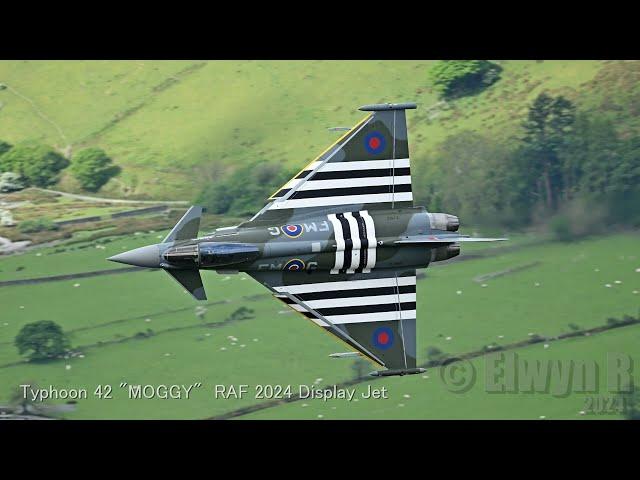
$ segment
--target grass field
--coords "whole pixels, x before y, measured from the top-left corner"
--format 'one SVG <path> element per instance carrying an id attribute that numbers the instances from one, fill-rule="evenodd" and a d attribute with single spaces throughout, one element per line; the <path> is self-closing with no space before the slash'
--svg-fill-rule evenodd
<path id="1" fill-rule="evenodd" d="M 364 115 L 356 109 L 362 104 L 392 101 L 416 101 L 421 108 L 409 114 L 410 140 L 415 166 L 429 162 L 429 151 L 450 133 L 466 129 L 481 131 L 497 139 L 515 135 L 525 114 L 527 104 L 542 90 L 561 92 L 579 104 L 594 108 L 606 100 L 611 104 L 609 113 L 625 119 L 617 122 L 625 128 L 637 127 L 626 115 L 632 104 L 611 100 L 612 95 L 631 95 L 636 89 L 634 64 L 597 61 L 500 61 L 504 69 L 500 81 L 479 95 L 459 100 L 443 108 L 436 105 L 438 101 L 426 77 L 431 62 L 395 61 L 232 61 L 192 62 L 186 61 L 58 62 L 0 61 L 0 82 L 10 87 L 0 91 L 0 130 L 3 140 L 14 142 L 33 137 L 61 148 L 71 144 L 74 150 L 95 144 L 106 149 L 123 168 L 123 173 L 104 188 L 102 193 L 185 199 L 192 200 L 204 183 L 219 180 L 228 169 L 245 162 L 266 160 L 280 162 L 295 170 L 305 164 L 335 140 L 336 134 L 328 131 L 328 127 L 353 125 Z M 70 179 L 63 179 L 62 187 L 75 188 Z M 361 88 L 375 78 L 375 89 Z"/>
<path id="2" fill-rule="evenodd" d="M 608 403 L 615 393 L 608 390 L 606 368 L 610 353 L 623 352 L 629 354 L 636 364 L 640 358 L 637 345 L 640 340 L 640 325 L 599 334 L 597 338 L 583 338 L 558 341 L 546 349 L 540 344 L 520 349 L 517 353 L 519 361 L 545 360 L 549 362 L 574 361 L 596 361 L 599 366 L 597 392 L 577 392 L 564 396 L 561 382 L 558 377 L 550 376 L 549 389 L 525 390 L 515 393 L 491 392 L 491 382 L 486 380 L 487 370 L 494 371 L 492 363 L 493 354 L 471 362 L 476 375 L 471 388 L 460 394 L 446 382 L 441 375 L 440 368 L 434 368 L 419 376 L 377 380 L 358 385 L 356 391 L 356 401 L 307 399 L 246 415 L 242 419 L 434 419 L 522 419 L 526 420 L 616 419 L 623 417 L 615 408 L 605 408 L 596 406 L 599 397 Z M 364 399 L 359 396 L 366 394 L 369 385 L 373 388 L 388 387 L 388 399 Z"/>
<path id="3" fill-rule="evenodd" d="M 234 169 L 255 161 L 277 162 L 296 171 L 341 135 L 327 128 L 353 125 L 364 116 L 356 108 L 369 103 L 415 101 L 420 107 L 407 113 L 416 203 L 423 204 L 424 180 L 433 169 L 434 151 L 450 134 L 470 129 L 497 141 L 516 138 L 532 100 L 543 91 L 567 96 L 582 111 L 610 118 L 622 135 L 640 130 L 640 62 L 606 61 L 497 61 L 503 68 L 500 80 L 477 95 L 441 103 L 428 83 L 429 61 L 0 61 L 0 116 L 0 140 L 14 143 L 33 138 L 68 152 L 95 145 L 105 149 L 123 171 L 97 194 L 101 197 L 194 201 L 204 185 L 225 180 Z M 354 378 L 353 361 L 329 359 L 330 353 L 345 351 L 345 346 L 284 306 L 247 275 L 202 274 L 209 299 L 203 319 L 196 315 L 198 303 L 163 271 L 140 271 L 0 287 L 0 405 L 5 405 L 20 383 L 88 389 L 90 396 L 65 418 L 193 419 L 219 416 L 260 402 L 250 396 L 240 399 L 213 399 L 212 385 L 332 385 Z M 609 319 L 640 314 L 640 232 L 619 233 L 567 243 L 552 242 L 547 235 L 473 230 L 468 227 L 461 233 L 483 236 L 509 236 L 509 243 L 465 245 L 460 258 L 422 270 L 418 284 L 418 362 L 428 361 L 427 349 L 455 355 L 522 342 L 536 335 L 549 338 L 572 331 L 606 325 Z M 360 385 L 388 386 L 391 399 L 350 402 L 300 401 L 268 408 L 239 418 L 580 418 L 603 418 L 607 415 L 580 415 L 588 398 L 583 394 L 489 394 L 480 380 L 465 394 L 451 393 L 435 368 L 423 375 L 375 380 Z M 182 213 L 178 207 L 167 214 L 110 220 L 33 234 L 34 242 L 60 242 L 0 258 L 0 282 L 124 268 L 105 259 L 120 252 L 160 241 Z M 523 360 L 604 360 L 608 352 L 623 352 L 638 361 L 640 326 L 628 326 L 587 337 L 552 341 L 516 349 Z M 32 189 L 3 196 L 2 200 L 26 202 L 12 210 L 16 221 L 45 217 L 59 221 L 97 215 L 105 216 L 134 207 L 56 197 Z M 12 342 L 23 325 L 38 320 L 54 320 L 69 334 L 75 355 L 44 363 L 25 362 Z M 121 382 L 160 385 L 204 383 L 189 400 L 129 400 L 118 387 Z M 238 223 L 240 219 L 205 214 L 201 232 Z M 90 395 L 99 384 L 114 386 L 113 399 L 99 399 Z M 78 185 L 65 173 L 55 189 L 78 192 Z M 232 321 L 228 319 L 242 306 L 254 310 L 254 318 Z M 484 379 L 486 358 L 471 361 L 479 379 Z M 17 227 L 2 227 L 0 235 L 17 240 Z"/>
<path id="4" fill-rule="evenodd" d="M 140 383 L 163 384 L 203 382 L 208 389 L 199 391 L 189 400 L 128 400 L 118 391 L 112 400 L 83 399 L 69 418 L 205 418 L 257 402 L 253 398 L 221 400 L 210 397 L 213 384 L 310 384 L 327 385 L 352 378 L 351 361 L 330 359 L 327 354 L 345 349 L 340 344 L 294 313 L 288 313 L 258 284 L 243 274 L 228 276 L 207 272 L 203 275 L 210 303 L 203 321 L 195 316 L 196 303 L 163 272 L 140 272 L 1 288 L 0 366 L 0 404 L 8 399 L 14 387 L 22 382 L 69 387 L 95 388 L 98 384 Z M 637 234 L 625 234 L 566 244 L 548 243 L 535 246 L 523 241 L 521 248 L 481 258 L 429 268 L 419 284 L 419 361 L 426 361 L 426 348 L 433 345 L 450 354 L 468 352 L 490 344 L 505 344 L 528 338 L 529 333 L 551 336 L 570 331 L 570 322 L 584 328 L 606 324 L 606 318 L 638 313 L 640 282 Z M 417 376 L 373 382 L 393 386 L 394 401 L 369 407 L 336 404 L 301 407 L 299 402 L 254 414 L 258 418 L 315 418 L 319 415 L 360 418 L 436 418 L 531 418 L 537 414 L 557 418 L 574 418 L 580 398 L 557 399 L 551 396 L 531 399 L 527 408 L 512 398 L 487 397 L 482 391 L 467 396 L 446 394 L 442 385 L 427 387 L 428 379 Z M 0 259 L 2 280 L 63 273 L 110 268 L 103 258 L 117 251 L 152 242 L 159 233 L 120 239 L 105 245 L 108 250 L 88 249 L 56 253 L 51 249 Z M 54 320 L 71 333 L 72 345 L 85 355 L 41 364 L 8 365 L 21 360 L 11 342 L 23 323 L 40 319 Z M 638 327 L 627 327 L 623 330 L 599 335 L 588 339 L 557 341 L 546 351 L 541 344 L 522 350 L 522 355 L 578 355 L 578 359 L 598 358 L 613 347 L 636 356 Z M 255 309 L 256 318 L 219 325 L 240 305 Z M 537 261 L 535 266 L 480 283 L 473 278 Z M 400 411 L 398 396 L 407 393 L 417 406 Z M 130 338 L 152 328 L 151 337 Z M 471 406 L 474 398 L 484 406 L 475 410 Z M 14 271 L 19 263 L 25 270 Z"/>

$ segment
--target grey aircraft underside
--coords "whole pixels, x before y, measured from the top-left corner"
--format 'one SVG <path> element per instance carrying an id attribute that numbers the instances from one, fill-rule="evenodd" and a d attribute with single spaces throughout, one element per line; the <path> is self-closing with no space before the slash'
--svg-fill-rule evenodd
<path id="1" fill-rule="evenodd" d="M 427 212 L 425 208 L 413 206 L 413 201 L 405 110 L 417 108 L 414 103 L 369 105 L 359 108 L 370 113 L 269 198 L 269 203 L 250 220 L 235 227 L 222 228 L 197 239 L 203 208 L 192 206 L 162 242 L 115 255 L 108 260 L 143 267 L 164 269 L 199 301 L 206 298 L 199 270 L 215 270 L 220 273 L 245 272 L 269 289 L 276 298 L 349 345 L 356 352 L 330 355 L 337 358 L 362 355 L 386 369 L 372 375 L 404 375 L 424 371 L 416 366 L 416 269 L 457 256 L 462 242 L 502 240 L 470 237 L 458 234 L 459 222 L 455 215 Z"/>

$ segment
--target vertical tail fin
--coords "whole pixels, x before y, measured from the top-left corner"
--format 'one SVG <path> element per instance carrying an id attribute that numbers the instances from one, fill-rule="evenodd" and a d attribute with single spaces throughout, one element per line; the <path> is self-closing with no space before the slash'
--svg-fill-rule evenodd
<path id="1" fill-rule="evenodd" d="M 163 241 L 163 243 L 170 243 L 182 240 L 188 240 L 197 237 L 199 229 L 201 216 L 203 212 L 203 208 L 200 206 L 192 206 L 179 221 Z"/>
<path id="2" fill-rule="evenodd" d="M 290 210 L 297 214 L 299 210 L 321 207 L 342 211 L 391 207 L 396 208 L 413 206 L 408 139 L 405 110 L 417 108 L 413 103 L 367 105 L 359 108 L 369 114 L 271 196 L 269 204 L 255 216 L 253 220 L 269 211 L 280 210 Z"/>

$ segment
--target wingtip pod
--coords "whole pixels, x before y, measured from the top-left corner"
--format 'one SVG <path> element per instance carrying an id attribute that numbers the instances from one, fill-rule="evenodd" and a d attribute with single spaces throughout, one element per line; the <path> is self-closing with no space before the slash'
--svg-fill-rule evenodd
<path id="1" fill-rule="evenodd" d="M 342 352 L 340 353 L 333 353 L 329 355 L 329 357 L 334 358 L 350 358 L 359 357 L 363 356 L 361 352 Z"/>
<path id="2" fill-rule="evenodd" d="M 426 371 L 426 368 L 414 368 L 410 369 L 403 369 L 389 370 L 375 371 L 370 373 L 369 376 L 377 376 L 381 377 L 390 376 L 397 376 L 412 375 L 422 373 Z"/>
<path id="3" fill-rule="evenodd" d="M 399 103 L 391 104 L 393 103 L 364 105 L 359 108 L 360 111 L 378 111 L 397 110 L 416 109 L 418 104 L 411 102 L 407 103 Z"/>

